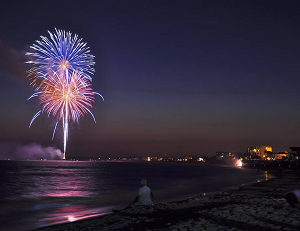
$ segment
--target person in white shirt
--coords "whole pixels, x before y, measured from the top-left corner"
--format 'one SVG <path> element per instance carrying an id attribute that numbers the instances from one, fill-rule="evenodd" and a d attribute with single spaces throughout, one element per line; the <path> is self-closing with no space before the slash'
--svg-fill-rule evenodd
<path id="1" fill-rule="evenodd" d="M 139 188 L 138 193 L 136 197 L 134 202 L 132 203 L 135 205 L 149 205 L 153 204 L 153 193 L 152 193 L 150 188 L 147 185 L 147 181 L 148 180 L 144 179 L 139 182 L 143 185 L 141 186 L 143 187 Z"/>

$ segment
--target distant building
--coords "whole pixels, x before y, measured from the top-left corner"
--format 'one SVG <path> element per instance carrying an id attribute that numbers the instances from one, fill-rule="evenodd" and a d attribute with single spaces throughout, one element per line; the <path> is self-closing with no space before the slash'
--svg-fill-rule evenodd
<path id="1" fill-rule="evenodd" d="M 147 161 L 158 161 L 158 157 L 143 157 L 142 160 Z"/>
<path id="2" fill-rule="evenodd" d="M 210 162 L 215 161 L 227 162 L 231 162 L 232 160 L 236 159 L 235 154 L 234 154 L 231 152 L 222 151 L 218 151 L 215 156 L 213 156 L 210 160 Z"/>
<path id="3" fill-rule="evenodd" d="M 207 158 L 203 157 L 200 157 L 196 160 L 199 162 L 206 162 Z"/>
<path id="4" fill-rule="evenodd" d="M 282 160 L 290 158 L 289 157 L 289 153 L 287 152 L 276 152 L 278 153 L 273 153 L 273 159 L 278 160 Z"/>
<path id="5" fill-rule="evenodd" d="M 248 146 L 247 151 L 250 155 L 250 158 L 253 159 L 261 159 L 266 160 L 264 159 L 272 158 L 272 147 L 270 146 L 260 145 L 258 146 L 249 147 Z"/>
<path id="6" fill-rule="evenodd" d="M 134 157 L 130 159 L 133 161 L 138 161 L 142 159 L 138 157 Z"/>
<path id="7" fill-rule="evenodd" d="M 294 160 L 300 160 L 300 147 L 290 147 L 291 153 L 291 159 Z"/>
<path id="8" fill-rule="evenodd" d="M 225 157 L 232 156 L 232 153 L 231 152 L 219 151 L 217 153 L 216 151 L 216 156 L 221 158 Z"/>
<path id="9" fill-rule="evenodd" d="M 174 161 L 174 158 L 170 157 L 168 157 L 164 156 L 166 157 L 161 157 L 157 159 L 158 161 L 167 162 Z"/>
<path id="10" fill-rule="evenodd" d="M 199 157 L 193 156 L 185 156 L 184 161 L 185 162 L 195 162 L 199 161 Z"/>

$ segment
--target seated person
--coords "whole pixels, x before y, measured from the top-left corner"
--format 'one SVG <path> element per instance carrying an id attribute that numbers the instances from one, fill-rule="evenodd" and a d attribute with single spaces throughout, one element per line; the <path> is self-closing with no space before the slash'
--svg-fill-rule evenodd
<path id="1" fill-rule="evenodd" d="M 137 197 L 136 197 L 134 202 L 132 203 L 135 205 L 149 205 L 153 204 L 153 194 L 150 189 L 147 185 L 147 181 L 148 180 L 144 179 L 139 182 L 143 185 L 141 186 L 143 187 L 139 188 Z"/>

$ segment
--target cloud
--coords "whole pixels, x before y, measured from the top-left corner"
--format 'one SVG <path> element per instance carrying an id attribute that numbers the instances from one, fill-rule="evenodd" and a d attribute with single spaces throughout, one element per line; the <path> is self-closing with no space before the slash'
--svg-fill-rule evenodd
<path id="1" fill-rule="evenodd" d="M 26 66 L 23 54 L 14 49 L 10 48 L 6 46 L 0 41 L 0 72 L 1 72 L 9 76 L 20 79 L 25 79 L 26 75 L 27 77 L 26 70 L 28 69 Z"/>
<path id="2" fill-rule="evenodd" d="M 32 143 L 27 145 L 23 145 L 10 143 L 1 143 L 0 146 L 1 153 L 0 156 L 1 159 L 11 159 L 26 160 L 28 159 L 32 160 L 43 159 L 62 159 L 63 154 L 60 149 L 58 149 L 54 147 L 44 147 L 41 145 L 36 143 Z"/>

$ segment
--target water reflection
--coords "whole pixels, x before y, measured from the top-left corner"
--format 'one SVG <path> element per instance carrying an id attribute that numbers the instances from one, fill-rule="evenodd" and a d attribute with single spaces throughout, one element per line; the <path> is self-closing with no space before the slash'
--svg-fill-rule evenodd
<path id="1" fill-rule="evenodd" d="M 265 171 L 265 180 L 268 181 L 268 171 Z"/>
<path id="2" fill-rule="evenodd" d="M 50 212 L 52 213 L 47 213 L 47 217 L 43 217 L 46 215 L 44 214 L 39 214 L 40 218 L 38 216 L 37 219 L 37 225 L 40 227 L 57 224 L 69 222 L 73 222 L 78 220 L 90 218 L 107 214 L 112 212 L 107 212 L 112 210 L 112 207 L 90 208 L 86 206 L 80 205 L 82 206 L 74 206 L 70 205 L 72 206 L 67 206 L 58 208 L 52 211 Z"/>
<path id="3" fill-rule="evenodd" d="M 36 162 L 37 165 L 24 169 L 19 181 L 23 183 L 23 189 L 21 197 L 28 200 L 37 202 L 31 207 L 35 211 L 35 227 L 41 227 L 68 222 L 72 222 L 83 219 L 99 216 L 110 213 L 112 208 L 104 204 L 96 204 L 94 200 L 103 197 L 107 184 L 103 178 L 99 179 L 103 172 L 103 167 L 79 162 L 75 163 L 65 161 L 67 162 L 44 162 L 42 163 Z M 94 201 L 92 205 L 90 201 Z"/>
<path id="4" fill-rule="evenodd" d="M 71 222 L 76 221 L 77 220 L 74 216 L 70 215 L 68 217 L 68 221 Z"/>
<path id="5" fill-rule="evenodd" d="M 265 179 L 264 177 L 265 181 L 269 181 L 267 180 L 271 179 L 272 176 L 267 172 L 269 171 L 265 171 Z M 258 184 L 260 182 L 262 181 L 259 179 L 257 179 Z M 262 178 L 262 180 L 263 180 L 263 179 Z"/>
<path id="6" fill-rule="evenodd" d="M 31 182 L 24 182 L 29 187 L 23 187 L 23 196 L 31 198 L 44 197 L 53 197 L 57 198 L 62 197 L 85 197 L 96 196 L 99 187 L 99 183 L 101 184 L 103 180 L 99 180 L 96 176 L 102 173 L 101 167 L 96 169 L 91 166 L 87 167 L 77 166 L 79 164 L 84 165 L 81 163 L 76 163 L 77 165 L 70 163 L 65 162 L 63 163 L 52 163 L 52 167 L 48 165 L 35 167 L 23 173 L 27 175 L 32 175 L 33 177 L 24 178 L 25 180 L 29 179 Z"/>
<path id="7" fill-rule="evenodd" d="M 258 177 L 250 170 L 239 168 L 231 168 L 219 166 L 214 166 L 187 164 L 183 165 L 176 163 L 169 164 L 153 163 L 112 163 L 92 162 L 44 161 L 0 162 L 0 185 L 5 186 L 0 188 L 1 198 L 3 202 L 1 205 L 0 230 L 8 231 L 33 230 L 39 227 L 66 222 L 72 222 L 77 220 L 101 215 L 109 213 L 117 206 L 122 208 L 132 202 L 136 195 L 136 189 L 138 188 L 141 174 L 151 182 L 151 188 L 155 191 L 156 201 L 173 201 L 185 198 L 189 195 L 199 195 L 199 193 L 223 190 L 247 182 L 251 182 L 255 179 L 266 180 L 264 175 Z M 15 216 L 21 218 L 16 220 Z"/>

